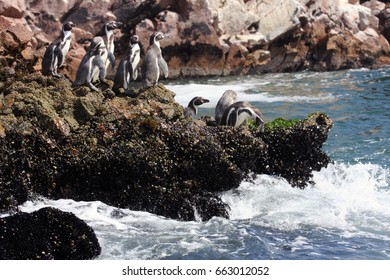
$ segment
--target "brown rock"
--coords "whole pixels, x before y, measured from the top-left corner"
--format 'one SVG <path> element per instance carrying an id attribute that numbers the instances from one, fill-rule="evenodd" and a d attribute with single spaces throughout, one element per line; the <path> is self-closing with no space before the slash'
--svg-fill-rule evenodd
<path id="1" fill-rule="evenodd" d="M 28 44 L 26 48 L 21 52 L 22 57 L 26 60 L 33 60 L 35 57 L 35 52 L 36 52 L 34 48 L 33 48 L 31 44 Z"/>
<path id="2" fill-rule="evenodd" d="M 16 18 L 22 18 L 26 9 L 25 2 L 24 0 L 1 0 L 0 3 L 0 15 L 3 15 L 7 17 Z"/>
<path id="3" fill-rule="evenodd" d="M 81 46 L 76 44 L 74 48 L 70 49 L 66 58 L 66 65 L 64 70 L 63 73 L 67 75 L 72 81 L 75 80 L 77 71 L 81 61 L 84 56 L 86 52 L 84 48 Z"/>
<path id="4" fill-rule="evenodd" d="M 226 61 L 226 65 L 224 70 L 226 75 L 232 73 L 236 74 L 240 74 L 240 73 L 242 69 L 241 69 L 245 62 L 245 57 L 247 53 L 248 55 L 248 50 L 243 46 L 239 44 L 232 44 L 229 51 Z"/>
<path id="5" fill-rule="evenodd" d="M 15 36 L 20 44 L 24 45 L 28 43 L 34 35 L 26 25 L 23 25 L 19 23 L 17 23 L 17 24 L 9 28 L 8 29 L 9 32 Z"/>

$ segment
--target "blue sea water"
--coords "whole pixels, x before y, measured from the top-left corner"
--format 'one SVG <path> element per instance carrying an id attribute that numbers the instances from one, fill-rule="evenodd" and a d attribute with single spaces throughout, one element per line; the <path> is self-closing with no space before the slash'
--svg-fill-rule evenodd
<path id="1" fill-rule="evenodd" d="M 267 122 L 279 117 L 289 118 L 302 118 L 314 111 L 326 112 L 335 122 L 324 148 L 333 162 L 326 168 L 314 173 L 314 183 L 304 190 L 293 188 L 282 178 L 258 174 L 252 180 L 242 182 L 237 190 L 221 193 L 222 199 L 230 205 L 230 219 L 214 218 L 206 222 L 180 222 L 148 213 L 115 208 L 98 201 L 89 202 L 68 200 L 53 200 L 41 199 L 29 201 L 19 208 L 23 211 L 30 212 L 45 206 L 53 206 L 74 213 L 94 228 L 102 248 L 100 259 L 280 259 L 284 260 L 331 259 L 390 259 L 390 122 L 390 67 L 374 70 L 363 69 L 321 73 L 305 72 L 282 74 L 271 74 L 243 77 L 231 77 L 173 81 L 164 81 L 167 87 L 176 93 L 176 100 L 185 107 L 194 95 L 210 99 L 210 103 L 202 105 L 198 114 L 213 116 L 216 103 L 225 90 L 230 89 L 237 91 L 239 100 L 246 100 L 262 110 Z"/>

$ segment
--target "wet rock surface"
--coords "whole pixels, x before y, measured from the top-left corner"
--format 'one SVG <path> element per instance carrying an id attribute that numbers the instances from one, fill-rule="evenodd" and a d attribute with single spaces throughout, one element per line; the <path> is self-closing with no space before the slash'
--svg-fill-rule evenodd
<path id="1" fill-rule="evenodd" d="M 73 259 L 77 260 L 96 258 L 100 253 L 101 249 L 97 239 L 92 229 L 86 223 L 79 219 L 73 214 L 47 207 L 31 213 L 21 213 L 0 219 L 0 259 L 5 260 L 49 260 L 53 259 L 62 260 Z"/>
<path id="2" fill-rule="evenodd" d="M 284 177 L 294 186 L 304 188 L 311 178 L 311 172 L 327 165 L 330 159 L 320 150 L 333 123 L 325 114 L 316 113 L 303 120 L 290 123 L 279 120 L 267 125 L 263 133 L 254 128 L 244 127 L 235 129 L 223 126 L 216 127 L 207 125 L 202 120 L 195 123 L 183 118 L 183 107 L 174 101 L 174 94 L 161 85 L 151 89 L 134 91 L 133 96 L 114 96 L 108 87 L 100 93 L 92 92 L 85 86 L 71 90 L 70 81 L 33 74 L 2 82 L 0 100 L 0 203 L 0 209 L 4 211 L 15 208 L 32 194 L 38 194 L 52 199 L 67 198 L 78 200 L 99 200 L 114 206 L 145 211 L 180 220 L 194 220 L 197 214 L 203 221 L 215 216 L 228 217 L 228 209 L 218 196 L 220 192 L 238 187 L 241 181 L 251 174 L 270 174 Z"/>

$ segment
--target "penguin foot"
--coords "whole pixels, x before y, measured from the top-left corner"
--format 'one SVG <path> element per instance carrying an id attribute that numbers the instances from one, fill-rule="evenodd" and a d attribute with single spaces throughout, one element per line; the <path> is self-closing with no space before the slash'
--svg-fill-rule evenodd
<path id="1" fill-rule="evenodd" d="M 88 87 L 93 91 L 99 92 L 99 89 L 94 86 L 94 85 L 90 83 L 89 82 Z"/>
<path id="2" fill-rule="evenodd" d="M 52 75 L 53 76 L 58 78 L 62 78 L 64 76 L 61 74 L 53 72 Z"/>

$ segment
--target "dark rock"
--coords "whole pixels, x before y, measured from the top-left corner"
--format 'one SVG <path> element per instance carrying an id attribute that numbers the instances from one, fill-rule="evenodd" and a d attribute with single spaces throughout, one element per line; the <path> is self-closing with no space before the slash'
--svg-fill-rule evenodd
<path id="1" fill-rule="evenodd" d="M 192 123 L 184 118 L 183 107 L 175 102 L 174 94 L 162 85 L 144 90 L 134 90 L 131 97 L 104 97 L 112 90 L 106 89 L 101 93 L 91 92 L 89 88 L 83 86 L 72 91 L 68 81 L 51 77 L 45 77 L 38 74 L 21 77 L 17 74 L 1 87 L 0 103 L 2 107 L 0 122 L 2 129 L 0 140 L 0 173 L 1 209 L 6 210 L 16 206 L 26 200 L 28 194 L 35 193 L 51 198 L 68 198 L 78 200 L 99 200 L 111 205 L 134 210 L 141 210 L 176 219 L 194 220 L 196 215 L 205 221 L 213 216 L 228 217 L 227 207 L 218 196 L 220 192 L 236 188 L 250 173 L 279 175 L 285 178 L 294 186 L 304 188 L 311 178 L 311 172 L 327 165 L 330 159 L 320 150 L 333 123 L 325 114 L 314 114 L 306 119 L 288 126 L 269 124 L 263 132 L 247 127 L 237 128 L 208 126 L 202 120 Z"/>
<path id="2" fill-rule="evenodd" d="M 390 42 L 390 4 L 387 4 L 386 8 L 384 9 L 377 15 L 379 19 L 379 23 L 381 32 L 388 42 Z"/>
<path id="3" fill-rule="evenodd" d="M 313 113 L 304 120 L 284 126 L 278 125 L 278 120 L 274 121 L 277 125 L 268 124 L 262 137 L 263 141 L 269 145 L 268 149 L 269 157 L 268 168 L 270 172 L 267 174 L 276 174 L 286 179 L 291 185 L 304 188 L 309 181 L 312 175 L 312 171 L 318 171 L 329 163 L 329 158 L 322 150 L 322 144 L 326 141 L 328 132 L 332 126 L 332 122 L 329 117 L 322 113 Z"/>
<path id="4" fill-rule="evenodd" d="M 63 212 L 53 208 L 44 208 L 32 213 L 20 213 L 4 218 L 0 218 L 0 259 L 5 260 L 26 260 L 51 259 L 64 260 L 71 259 L 78 260 L 95 258 L 100 254 L 101 249 L 97 239 L 92 229 L 84 222 L 71 213 Z"/>

